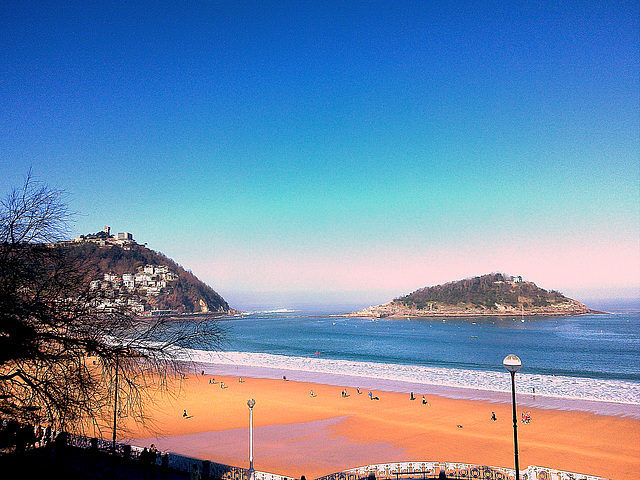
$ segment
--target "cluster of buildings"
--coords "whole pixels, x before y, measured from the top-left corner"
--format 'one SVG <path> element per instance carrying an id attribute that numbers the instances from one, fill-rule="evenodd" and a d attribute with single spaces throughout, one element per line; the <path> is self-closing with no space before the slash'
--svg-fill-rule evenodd
<path id="1" fill-rule="evenodd" d="M 123 307 L 136 313 L 144 313 L 147 309 L 149 298 L 158 295 L 173 282 L 178 279 L 178 275 L 166 266 L 162 265 L 147 265 L 139 268 L 137 272 L 118 275 L 114 273 L 105 273 L 102 279 L 90 282 L 90 290 L 98 292 L 94 307 L 101 311 L 114 311 Z"/>
<path id="2" fill-rule="evenodd" d="M 132 234 L 128 232 L 122 232 L 115 235 L 111 235 L 111 229 L 109 226 L 105 226 L 102 231 L 95 234 L 82 235 L 74 240 L 74 242 L 90 242 L 98 244 L 99 246 L 116 245 L 126 248 L 136 244 Z"/>

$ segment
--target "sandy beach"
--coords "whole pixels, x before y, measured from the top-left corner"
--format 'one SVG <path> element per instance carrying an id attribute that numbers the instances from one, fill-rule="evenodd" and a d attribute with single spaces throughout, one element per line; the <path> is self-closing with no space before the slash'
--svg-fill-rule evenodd
<path id="1" fill-rule="evenodd" d="M 411 401 L 408 393 L 372 392 L 380 400 L 370 400 L 367 390 L 356 391 L 356 386 L 347 385 L 343 387 L 285 380 L 240 377 L 201 375 L 190 375 L 181 380 L 176 398 L 157 398 L 149 410 L 155 422 L 153 431 L 139 429 L 131 425 L 120 437 L 142 446 L 155 442 L 159 449 L 225 464 L 248 467 L 248 399 L 254 398 L 254 465 L 256 470 L 296 477 L 304 475 L 309 479 L 362 465 L 399 461 L 450 461 L 513 468 L 513 432 L 511 404 L 451 399 L 415 391 L 416 400 Z M 622 480 L 636 479 L 640 470 L 640 420 L 585 412 L 527 408 L 523 409 L 531 413 L 530 424 L 518 423 L 521 469 L 534 465 Z M 492 411 L 496 414 L 497 421 L 491 421 Z M 345 387 L 348 397 L 341 396 Z M 422 403 L 423 393 L 428 405 Z M 189 418 L 182 417 L 185 409 Z"/>

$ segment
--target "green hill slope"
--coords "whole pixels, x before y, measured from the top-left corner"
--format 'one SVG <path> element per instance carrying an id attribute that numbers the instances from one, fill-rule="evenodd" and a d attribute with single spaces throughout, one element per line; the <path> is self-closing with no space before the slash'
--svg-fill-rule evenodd
<path id="1" fill-rule="evenodd" d="M 536 286 L 533 282 L 523 281 L 520 276 L 516 278 L 500 273 L 493 273 L 435 286 L 422 288 L 386 304 L 367 308 L 353 315 L 378 316 L 466 316 L 489 315 L 576 315 L 594 312 L 583 304 L 567 297 L 554 290 L 548 291 Z"/>
<path id="2" fill-rule="evenodd" d="M 75 254 L 90 262 L 92 288 L 98 292 L 98 297 L 103 299 L 102 308 L 110 308 L 109 304 L 125 301 L 138 313 L 166 310 L 178 313 L 227 313 L 231 310 L 228 304 L 220 295 L 190 272 L 163 254 L 134 243 L 122 246 L 113 244 L 101 245 L 91 242 L 86 241 L 66 245 Z"/>

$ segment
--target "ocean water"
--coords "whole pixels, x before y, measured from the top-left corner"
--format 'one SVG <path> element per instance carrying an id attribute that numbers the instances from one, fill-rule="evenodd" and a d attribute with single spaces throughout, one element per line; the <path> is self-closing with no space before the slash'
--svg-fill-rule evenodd
<path id="1" fill-rule="evenodd" d="M 503 358 L 510 353 L 518 354 L 523 365 L 517 376 L 517 392 L 539 398 L 615 403 L 628 406 L 622 413 L 638 416 L 640 412 L 640 313 L 636 307 L 614 313 L 573 317 L 522 317 L 476 318 L 388 319 L 352 318 L 284 310 L 244 314 L 224 322 L 228 339 L 221 352 L 191 351 L 192 358 L 201 364 L 225 366 L 238 372 L 261 369 L 264 376 L 278 377 L 282 372 L 295 372 L 296 379 L 315 381 L 330 376 L 344 384 L 355 377 L 366 388 L 367 380 L 374 386 L 386 385 L 392 391 L 433 391 L 433 387 L 481 392 L 509 392 L 511 387 L 509 375 L 502 365 Z"/>

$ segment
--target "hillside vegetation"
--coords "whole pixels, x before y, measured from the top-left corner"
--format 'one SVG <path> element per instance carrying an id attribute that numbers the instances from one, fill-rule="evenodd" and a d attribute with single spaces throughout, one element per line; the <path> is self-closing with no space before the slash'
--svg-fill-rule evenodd
<path id="1" fill-rule="evenodd" d="M 519 277 L 513 277 L 500 273 L 493 273 L 435 286 L 422 288 L 386 304 L 367 308 L 353 315 L 394 316 L 463 316 L 515 314 L 526 315 L 575 315 L 593 312 L 584 305 L 569 298 L 554 290 L 547 291 L 537 286 L 532 282 L 524 281 Z"/>
<path id="2" fill-rule="evenodd" d="M 228 304 L 220 295 L 190 272 L 169 258 L 142 245 L 134 244 L 123 247 L 116 245 L 101 246 L 91 242 L 81 242 L 68 247 L 77 255 L 90 260 L 92 281 L 104 280 L 104 274 L 112 274 L 116 278 L 108 284 L 101 282 L 99 288 L 103 290 L 106 298 L 126 298 L 129 303 L 137 302 L 144 307 L 145 312 L 156 310 L 168 310 L 180 313 L 207 313 L 211 312 L 226 313 L 231 309 Z M 151 289 L 137 286 L 131 289 L 121 284 L 123 275 L 140 273 L 148 265 L 155 266 L 166 266 L 176 280 L 165 282 L 167 286 L 157 287 L 150 293 Z"/>

